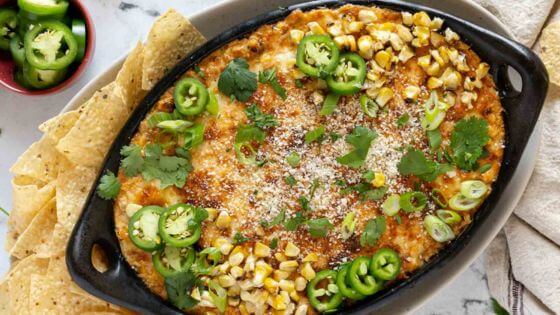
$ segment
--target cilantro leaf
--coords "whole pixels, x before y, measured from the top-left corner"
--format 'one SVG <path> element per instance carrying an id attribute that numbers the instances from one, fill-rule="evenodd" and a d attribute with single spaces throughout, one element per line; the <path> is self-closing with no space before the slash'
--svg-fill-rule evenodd
<path id="1" fill-rule="evenodd" d="M 398 128 L 401 128 L 407 124 L 410 118 L 409 114 L 407 113 L 405 113 L 399 117 L 396 122 Z"/>
<path id="2" fill-rule="evenodd" d="M 457 122 L 451 135 L 451 141 L 450 145 L 452 152 L 452 160 L 458 167 L 464 170 L 473 170 L 477 165 L 477 161 L 483 153 L 483 148 L 489 140 L 488 129 L 488 124 L 485 120 L 474 117 L 469 118 L 463 118 Z"/>
<path id="3" fill-rule="evenodd" d="M 233 240 L 233 245 L 238 245 L 246 242 L 250 240 L 251 239 L 247 237 L 242 234 L 243 233 L 238 232 L 234 235 Z"/>
<path id="4" fill-rule="evenodd" d="M 120 154 L 125 158 L 121 162 L 121 166 L 124 172 L 127 177 L 131 177 L 135 176 L 140 173 L 143 166 L 144 162 L 141 151 L 141 148 L 136 145 L 129 145 L 121 148 Z"/>
<path id="5" fill-rule="evenodd" d="M 249 120 L 251 120 L 255 126 L 262 129 L 266 129 L 272 127 L 279 125 L 274 116 L 275 115 L 267 114 L 263 113 L 259 107 L 255 104 L 252 104 L 246 108 L 245 112 Z"/>
<path id="6" fill-rule="evenodd" d="M 337 162 L 341 164 L 346 165 L 352 168 L 357 168 L 361 167 L 364 163 L 368 153 L 371 143 L 377 136 L 376 132 L 360 126 L 356 126 L 353 130 L 351 134 L 346 136 L 346 142 L 354 146 L 354 150 L 343 156 L 337 158 Z"/>
<path id="7" fill-rule="evenodd" d="M 270 243 L 269 246 L 270 248 L 274 250 L 275 249 L 278 247 L 278 238 L 273 238 Z"/>
<path id="8" fill-rule="evenodd" d="M 448 164 L 441 164 L 434 161 L 428 160 L 420 150 L 410 149 L 401 159 L 397 167 L 401 175 L 414 175 L 424 181 L 432 181 L 438 176 L 447 172 L 453 168 Z"/>
<path id="9" fill-rule="evenodd" d="M 258 77 L 258 81 L 263 84 L 269 84 L 272 88 L 282 99 L 286 99 L 287 96 L 286 91 L 279 82 L 276 76 L 276 70 L 274 69 L 266 69 L 268 70 L 260 71 Z"/>
<path id="10" fill-rule="evenodd" d="M 164 156 L 162 150 L 161 145 L 155 144 L 148 144 L 145 149 L 145 154 L 144 165 L 141 172 L 144 179 L 148 181 L 155 180 L 159 180 L 159 185 L 161 189 L 174 185 L 179 188 L 183 187 L 185 183 L 187 175 L 192 169 L 190 161 L 184 158 L 172 156 Z"/>
<path id="11" fill-rule="evenodd" d="M 436 129 L 434 130 L 428 130 L 427 133 L 428 141 L 429 145 L 432 150 L 436 150 L 440 147 L 442 140 L 442 136 L 440 131 L 438 130 L 440 129 Z"/>
<path id="12" fill-rule="evenodd" d="M 241 58 L 237 58 L 232 60 L 220 75 L 218 82 L 218 87 L 221 92 L 231 97 L 234 97 L 238 100 L 244 102 L 248 100 L 257 89 L 257 75 L 249 70 L 249 66 L 246 60 Z"/>
<path id="13" fill-rule="evenodd" d="M 172 304 L 181 309 L 189 309 L 197 305 L 200 302 L 192 297 L 191 296 L 191 292 L 194 286 L 198 285 L 199 281 L 194 273 L 190 271 L 187 271 L 165 278 L 165 286 L 167 293 L 169 299 Z"/>
<path id="14" fill-rule="evenodd" d="M 285 158 L 287 163 L 291 166 L 293 167 L 297 167 L 301 161 L 301 157 L 294 151 L 293 151 Z"/>
<path id="15" fill-rule="evenodd" d="M 384 216 L 379 216 L 374 219 L 368 220 L 365 227 L 363 232 L 360 238 L 360 245 L 363 247 L 370 246 L 374 246 L 377 241 L 386 230 L 386 220 Z"/>
<path id="16" fill-rule="evenodd" d="M 209 217 L 209 213 L 208 212 L 205 208 L 199 207 L 195 207 L 194 210 L 194 217 L 192 220 L 198 224 L 202 223 L 205 220 Z"/>
<path id="17" fill-rule="evenodd" d="M 98 186 L 97 191 L 98 196 L 106 200 L 114 199 L 118 194 L 121 188 L 121 184 L 116 176 L 112 172 L 108 171 L 102 177 Z"/>
<path id="18" fill-rule="evenodd" d="M 317 219 L 312 219 L 308 221 L 307 222 L 308 229 L 310 234 L 313 238 L 325 237 L 329 233 L 327 232 L 333 228 L 333 226 L 327 218 L 319 218 Z"/>
<path id="19" fill-rule="evenodd" d="M 287 185 L 290 185 L 288 186 L 293 187 L 297 182 L 295 178 L 291 175 L 289 175 L 284 178 L 284 179 Z"/>
<path id="20" fill-rule="evenodd" d="M 312 143 L 312 142 L 316 141 L 320 143 L 322 141 L 325 131 L 325 127 L 321 125 L 309 131 L 305 134 L 305 143 L 308 144 Z"/>
<path id="21" fill-rule="evenodd" d="M 301 196 L 298 198 L 298 202 L 299 202 L 301 207 L 303 211 L 311 211 L 310 203 L 309 198 L 308 200 L 305 196 Z"/>
<path id="22" fill-rule="evenodd" d="M 261 225 L 265 228 L 269 228 L 280 224 L 284 222 L 285 218 L 285 209 L 282 209 L 275 218 L 274 217 L 271 221 L 267 221 L 265 220 L 261 221 Z"/>
<path id="23" fill-rule="evenodd" d="M 297 230 L 299 226 L 305 224 L 306 220 L 306 218 L 304 217 L 302 212 L 297 212 L 294 217 L 291 218 L 287 220 L 284 224 L 284 226 L 287 231 L 293 231 Z"/>

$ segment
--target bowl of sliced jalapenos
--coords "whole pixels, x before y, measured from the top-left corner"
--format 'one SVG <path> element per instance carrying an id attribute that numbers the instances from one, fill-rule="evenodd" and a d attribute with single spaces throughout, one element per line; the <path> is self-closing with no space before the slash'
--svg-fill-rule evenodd
<path id="1" fill-rule="evenodd" d="M 23 94 L 32 95 L 42 95 L 60 91 L 67 87 L 80 76 L 91 59 L 94 48 L 94 35 L 93 24 L 88 13 L 80 1 L 56 0 L 16 0 L 0 2 L 0 84 L 9 90 Z"/>

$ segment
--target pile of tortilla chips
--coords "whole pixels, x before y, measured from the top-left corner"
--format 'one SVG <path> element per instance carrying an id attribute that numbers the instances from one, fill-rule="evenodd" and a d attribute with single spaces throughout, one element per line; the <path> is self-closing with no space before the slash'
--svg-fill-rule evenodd
<path id="1" fill-rule="evenodd" d="M 556 85 L 560 86 L 560 21 L 557 21 L 548 25 L 542 32 L 542 35 L 540 39 L 541 51 L 541 57 L 544 63 L 549 74 L 549 78 L 552 83 Z"/>
<path id="2" fill-rule="evenodd" d="M 115 81 L 99 90 L 86 102 L 76 110 L 64 113 L 45 122 L 38 128 L 45 134 L 22 155 L 11 169 L 13 175 L 13 207 L 9 220 L 9 230 L 5 247 L 13 259 L 11 270 L 0 283 L 0 314 L 121 314 L 129 311 L 103 301 L 85 292 L 72 281 L 65 264 L 65 253 L 67 242 L 112 142 L 135 107 L 150 89 L 180 60 L 206 40 L 181 14 L 171 9 L 156 21 L 144 45 L 139 43 L 127 58 Z"/>

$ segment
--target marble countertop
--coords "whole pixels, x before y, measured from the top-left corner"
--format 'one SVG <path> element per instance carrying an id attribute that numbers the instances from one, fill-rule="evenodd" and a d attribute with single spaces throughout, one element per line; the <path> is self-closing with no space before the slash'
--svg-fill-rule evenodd
<path id="1" fill-rule="evenodd" d="M 0 90 L 0 147 L 3 148 L 0 157 L 0 206 L 6 209 L 11 209 L 11 193 L 9 168 L 26 148 L 40 137 L 37 127 L 40 123 L 57 114 L 64 106 L 87 82 L 100 73 L 131 48 L 139 40 L 144 39 L 154 19 L 168 8 L 172 7 L 186 15 L 202 10 L 206 7 L 221 0 L 168 0 L 164 1 L 144 0 L 82 0 L 91 13 L 95 24 L 97 36 L 96 49 L 93 60 L 86 72 L 72 87 L 58 94 L 40 98 L 23 96 Z M 414 314 L 493 314 L 482 259 L 480 257 L 450 285 L 442 290 L 426 304 Z M 0 276 L 9 270 L 9 259 L 5 251 L 0 251 Z M 7 218 L 0 215 L 0 241 L 3 247 L 6 231 Z"/>

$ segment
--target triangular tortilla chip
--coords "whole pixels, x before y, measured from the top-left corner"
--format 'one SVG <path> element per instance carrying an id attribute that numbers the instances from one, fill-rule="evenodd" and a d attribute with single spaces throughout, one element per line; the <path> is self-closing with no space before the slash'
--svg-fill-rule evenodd
<path id="1" fill-rule="evenodd" d="M 18 239 L 10 252 L 11 255 L 19 259 L 21 259 L 38 252 L 43 247 L 47 247 L 50 242 L 56 221 L 56 216 L 55 199 L 53 198 L 48 202 L 47 202 L 31 222 L 31 223 Z"/>
<path id="2" fill-rule="evenodd" d="M 140 41 L 128 56 L 119 72 L 115 81 L 122 98 L 131 112 L 144 97 L 147 93 L 142 88 L 142 75 L 143 53 L 143 47 Z"/>
<path id="3" fill-rule="evenodd" d="M 8 284 L 10 300 L 10 310 L 8 314 L 34 314 L 29 309 L 30 278 L 32 274 L 42 274 L 46 271 L 48 260 L 39 258 L 34 255 L 32 255 L 18 262 L 11 270 L 4 280 Z"/>
<path id="4" fill-rule="evenodd" d="M 56 143 L 51 138 L 43 136 L 40 140 L 31 145 L 18 159 L 15 164 L 11 167 L 10 171 L 17 176 L 26 176 L 43 183 L 48 183 L 55 179 L 58 173 L 59 166 L 62 156 L 55 148 Z"/>
<path id="5" fill-rule="evenodd" d="M 74 110 L 61 114 L 50 119 L 43 123 L 39 126 L 39 130 L 43 132 L 46 136 L 53 140 L 56 143 L 63 137 L 67 134 L 76 122 L 81 114 L 79 110 Z"/>

